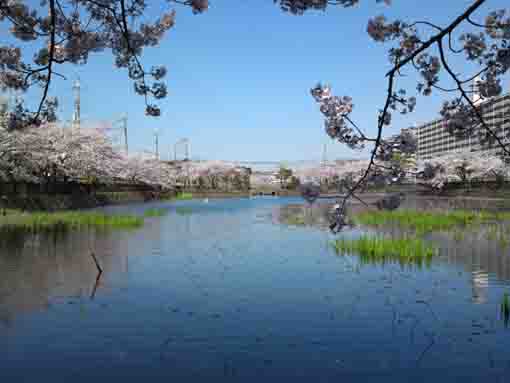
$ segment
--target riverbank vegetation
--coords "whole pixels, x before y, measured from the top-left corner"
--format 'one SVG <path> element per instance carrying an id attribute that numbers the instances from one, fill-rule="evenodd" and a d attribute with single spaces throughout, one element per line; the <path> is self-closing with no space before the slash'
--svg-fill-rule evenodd
<path id="1" fill-rule="evenodd" d="M 73 212 L 67 211 L 51 213 L 39 212 L 22 213 L 15 211 L 9 211 L 6 215 L 0 217 L 0 231 L 25 231 L 30 232 L 70 230 L 89 227 L 120 229 L 127 229 L 141 227 L 144 222 L 143 217 L 139 217 L 134 215 L 118 214 L 113 215 L 96 212 Z"/>

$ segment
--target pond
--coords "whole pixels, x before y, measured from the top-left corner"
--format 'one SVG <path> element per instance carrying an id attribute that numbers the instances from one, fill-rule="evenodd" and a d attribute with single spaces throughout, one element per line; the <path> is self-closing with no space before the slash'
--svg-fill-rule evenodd
<path id="1" fill-rule="evenodd" d="M 139 214 L 148 209 L 165 209 L 166 214 L 147 218 L 144 226 L 128 230 L 103 231 L 86 230 L 51 234 L 4 234 L 0 242 L 0 382 L 95 382 L 128 381 L 167 382 L 231 381 L 364 382 L 371 380 L 398 382 L 451 382 L 457 380 L 507 382 L 510 378 L 510 334 L 501 307 L 506 292 L 510 292 L 510 249 L 504 241 L 495 240 L 492 227 L 483 225 L 461 232 L 426 233 L 423 238 L 439 247 L 439 254 L 423 265 L 394 262 L 365 262 L 358 255 L 337 253 L 331 244 L 336 238 L 356 238 L 361 229 L 352 228 L 336 236 L 325 230 L 327 206 L 309 208 L 298 198 L 263 197 L 251 199 L 212 199 L 207 202 L 197 200 L 108 207 L 106 211 Z M 412 207 L 470 207 L 463 202 L 414 201 Z M 104 272 L 99 277 L 90 252 L 95 254 Z M 491 208 L 490 202 L 484 202 L 475 208 Z M 497 235 L 510 236 L 503 228 Z"/>

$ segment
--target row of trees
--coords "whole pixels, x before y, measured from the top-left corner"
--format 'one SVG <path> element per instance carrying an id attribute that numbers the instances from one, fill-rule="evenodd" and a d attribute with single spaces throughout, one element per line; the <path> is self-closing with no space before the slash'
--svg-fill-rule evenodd
<path id="1" fill-rule="evenodd" d="M 247 168 L 241 167 L 234 163 L 230 163 L 222 161 L 202 161 L 200 162 L 184 162 L 179 165 L 178 172 L 177 182 L 182 185 L 191 189 L 199 191 L 210 191 L 210 190 L 227 192 L 234 191 L 246 191 L 250 189 L 250 182 L 251 170 Z"/>
<path id="2" fill-rule="evenodd" d="M 196 163 L 188 163 L 179 166 L 156 159 L 152 153 L 136 153 L 128 155 L 124 152 L 116 149 L 104 130 L 93 128 L 67 129 L 52 124 L 41 127 L 10 131 L 0 128 L 0 182 L 15 183 L 25 182 L 29 183 L 74 182 L 89 184 L 110 184 L 121 183 L 142 184 L 164 189 L 173 189 L 177 184 L 192 185 L 200 189 L 232 190 L 249 188 L 249 175 L 246 170 L 227 163 L 208 161 Z"/>
<path id="3" fill-rule="evenodd" d="M 369 175 L 365 175 L 369 160 L 352 161 L 334 164 L 330 164 L 302 169 L 294 170 L 293 175 L 300 183 L 309 182 L 320 184 L 325 190 L 337 190 L 345 192 L 355 186 L 365 176 L 364 187 L 379 186 L 398 183 L 411 182 L 427 186 L 436 191 L 440 191 L 453 184 L 469 185 L 475 182 L 487 182 L 497 187 L 502 185 L 510 179 L 510 166 L 500 156 L 486 152 L 457 151 L 444 156 L 425 161 L 416 162 L 413 156 L 396 153 L 386 161 L 375 161 L 370 170 Z"/>
<path id="4" fill-rule="evenodd" d="M 138 183 L 165 188 L 171 188 L 175 183 L 176 174 L 175 170 L 147 154 L 138 154 L 128 155 L 114 148 L 108 136 L 102 130 L 93 128 L 71 129 L 64 129 L 55 125 L 49 125 L 42 127 L 32 127 L 17 131 L 8 131 L 0 128 L 0 180 L 4 182 L 19 182 L 42 183 L 61 181 L 71 181 L 90 184 L 110 184 L 116 182 L 125 182 Z"/>
<path id="5" fill-rule="evenodd" d="M 429 186 L 434 189 L 439 191 L 452 184 L 460 184 L 469 185 L 473 182 L 489 182 L 497 187 L 502 185 L 510 179 L 510 166 L 499 156 L 487 153 L 481 152 L 459 151 L 427 161 L 418 164 L 417 173 L 418 179 L 424 184 Z"/>

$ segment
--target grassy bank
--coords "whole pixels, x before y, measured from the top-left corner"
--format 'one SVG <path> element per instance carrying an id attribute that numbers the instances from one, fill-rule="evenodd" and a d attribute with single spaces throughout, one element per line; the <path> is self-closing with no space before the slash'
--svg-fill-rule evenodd
<path id="1" fill-rule="evenodd" d="M 21 230 L 30 232 L 47 231 L 70 230 L 87 227 L 96 227 L 120 229 L 134 228 L 142 226 L 144 222 L 142 217 L 130 215 L 111 215 L 95 212 L 73 212 L 65 211 L 52 213 L 38 212 L 22 213 L 13 211 L 9 211 L 7 215 L 0 217 L 0 231 Z"/>
<path id="2" fill-rule="evenodd" d="M 395 225 L 401 228 L 405 228 L 414 230 L 418 232 L 424 232 L 448 230 L 458 227 L 466 227 L 475 224 L 506 221 L 510 220 L 510 212 L 489 212 L 483 211 L 479 212 L 458 210 L 445 212 L 424 211 L 410 210 L 397 210 L 393 211 L 369 211 L 357 214 L 353 217 L 354 221 L 358 224 L 374 226 L 380 226 Z"/>
<path id="3" fill-rule="evenodd" d="M 420 263 L 430 259 L 437 254 L 437 249 L 430 245 L 426 244 L 423 240 L 416 238 L 391 238 L 364 236 L 353 240 L 341 239 L 334 241 L 333 245 L 338 254 L 356 254 L 360 256 L 362 261 L 368 263 L 392 261 L 398 261 L 402 263 Z"/>

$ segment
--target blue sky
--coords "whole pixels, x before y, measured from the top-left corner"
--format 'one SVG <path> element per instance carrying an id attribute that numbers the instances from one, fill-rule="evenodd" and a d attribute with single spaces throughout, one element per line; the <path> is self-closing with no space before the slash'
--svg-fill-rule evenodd
<path id="1" fill-rule="evenodd" d="M 372 41 L 366 33 L 367 18 L 383 13 L 389 17 L 402 17 L 408 20 L 429 20 L 444 25 L 472 2 L 467 0 L 432 1 L 396 0 L 391 8 L 366 0 L 358 7 L 346 9 L 332 7 L 326 12 L 313 12 L 300 17 L 282 13 L 272 0 L 211 0 L 211 8 L 203 15 L 192 15 L 188 8 L 177 6 L 176 24 L 158 47 L 145 50 L 143 61 L 147 66 L 165 64 L 168 70 L 167 80 L 169 95 L 161 104 L 163 115 L 157 119 L 145 117 L 142 99 L 135 94 L 125 72 L 114 69 L 112 57 L 108 54 L 92 55 L 88 65 L 74 68 L 82 80 L 82 117 L 90 120 L 115 119 L 127 111 L 129 120 L 130 147 L 135 150 L 152 149 L 154 128 L 160 128 L 160 152 L 165 159 L 177 140 L 186 137 L 190 139 L 192 156 L 205 159 L 244 160 L 295 160 L 320 158 L 323 144 L 327 143 L 329 158 L 365 157 L 367 152 L 356 153 L 326 137 L 320 112 L 308 92 L 318 81 L 330 83 L 336 95 L 352 95 L 355 104 L 354 119 L 369 133 L 374 133 L 377 113 L 384 101 L 386 86 L 384 75 L 389 66 L 383 46 Z M 394 118 L 394 125 L 387 131 L 388 135 L 415 122 L 423 122 L 436 117 L 444 95 L 419 98 L 417 111 L 407 118 Z M 55 81 L 51 93 L 60 97 L 62 117 L 70 118 L 72 112 L 71 85 L 69 81 Z M 491 7 L 508 7 L 505 0 L 488 1 Z M 460 73 L 468 69 L 462 61 L 452 61 Z M 411 92 L 415 86 L 413 75 L 406 80 Z M 152 8 L 149 15 L 156 16 L 160 9 Z"/>

